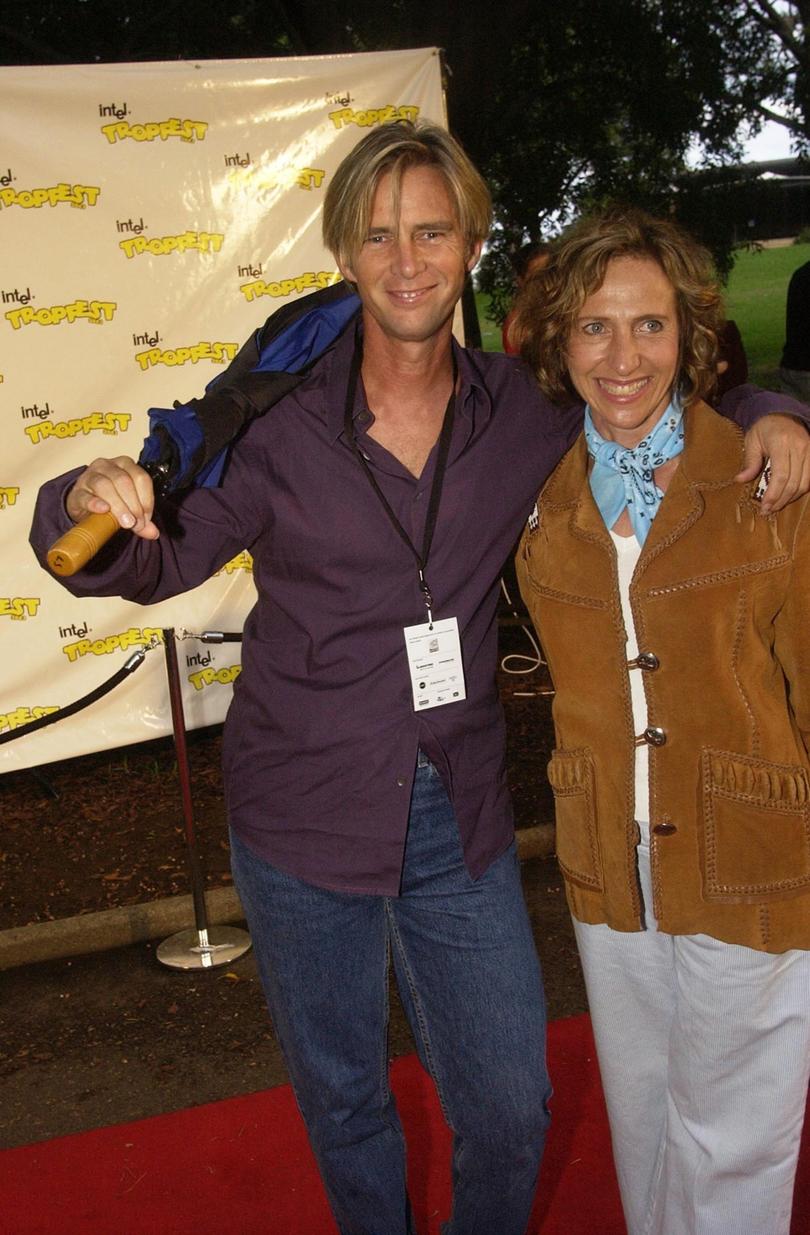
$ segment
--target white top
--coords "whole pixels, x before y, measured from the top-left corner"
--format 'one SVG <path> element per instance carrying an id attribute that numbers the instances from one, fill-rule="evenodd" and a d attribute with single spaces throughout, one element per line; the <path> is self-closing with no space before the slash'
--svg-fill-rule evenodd
<path id="1" fill-rule="evenodd" d="M 635 535 L 621 536 L 611 530 L 610 535 L 616 547 L 619 589 L 623 619 L 627 635 L 626 656 L 628 661 L 635 660 L 639 651 L 629 597 L 629 586 L 642 549 Z M 635 768 L 635 816 L 637 820 L 649 821 L 649 747 L 645 744 L 636 747 Z M 636 735 L 642 734 L 648 725 L 647 709 L 643 683 L 643 670 L 634 667 L 629 669 L 634 731 Z"/>

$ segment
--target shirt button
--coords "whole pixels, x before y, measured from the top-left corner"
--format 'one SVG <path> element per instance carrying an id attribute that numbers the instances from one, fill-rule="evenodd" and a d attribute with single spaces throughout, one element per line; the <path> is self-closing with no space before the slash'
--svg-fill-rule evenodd
<path id="1" fill-rule="evenodd" d="M 655 835 L 662 836 L 668 836 L 677 832 L 677 827 L 671 823 L 660 823 L 652 826 L 652 831 Z"/>
<path id="2" fill-rule="evenodd" d="M 648 671 L 654 671 L 658 669 L 660 665 L 659 659 L 653 652 L 641 652 L 638 656 L 636 662 L 639 668 Z"/>
<path id="3" fill-rule="evenodd" d="M 358 413 L 357 422 L 360 427 L 364 428 L 371 422 L 371 415 L 366 411 Z"/>
<path id="4" fill-rule="evenodd" d="M 661 747 L 667 743 L 667 735 L 663 728 L 651 726 L 645 729 L 643 736 L 646 743 L 651 746 L 656 747 Z"/>
<path id="5" fill-rule="evenodd" d="M 397 777 L 396 783 L 398 787 L 404 787 L 406 783 L 404 777 Z"/>

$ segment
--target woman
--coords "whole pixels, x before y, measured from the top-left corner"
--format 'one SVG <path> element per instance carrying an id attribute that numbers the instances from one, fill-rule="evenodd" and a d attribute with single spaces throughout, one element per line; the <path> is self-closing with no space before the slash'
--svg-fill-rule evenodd
<path id="1" fill-rule="evenodd" d="M 626 210 L 585 221 L 566 237 L 548 266 L 525 290 L 518 315 L 525 350 L 549 398 L 578 393 L 588 404 L 584 433 L 547 482 L 518 552 L 518 574 L 554 679 L 557 748 L 548 767 L 557 807 L 557 847 L 584 968 L 628 1230 L 635 1235 L 787 1235 L 810 1063 L 810 511 L 806 497 L 776 516 L 760 516 L 752 486 L 734 483 L 742 459 L 740 432 L 701 401 L 712 388 L 721 309 L 707 254 L 671 223 Z"/>

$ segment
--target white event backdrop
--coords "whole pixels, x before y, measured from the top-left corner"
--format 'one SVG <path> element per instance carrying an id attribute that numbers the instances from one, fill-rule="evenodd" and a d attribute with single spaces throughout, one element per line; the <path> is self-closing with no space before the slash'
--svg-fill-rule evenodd
<path id="1" fill-rule="evenodd" d="M 138 454 L 148 427 L 146 409 L 198 397 L 255 328 L 284 303 L 334 280 L 337 271 L 320 238 L 321 203 L 332 170 L 370 127 L 401 117 L 446 122 L 439 51 L 428 49 L 348 56 L 0 69 L 0 231 L 3 255 L 0 277 L 0 406 L 2 410 L 2 457 L 0 461 L 0 620 L 4 670 L 0 686 L 0 734 L 16 731 L 38 715 L 64 707 L 105 681 L 165 626 L 196 635 L 205 630 L 240 630 L 254 599 L 250 555 L 242 553 L 214 578 L 182 597 L 148 608 L 110 599 L 76 600 L 38 566 L 27 542 L 33 507 L 41 482 L 100 455 Z M 172 730 L 164 658 L 160 647 L 120 687 L 84 711 L 0 746 L 0 772 L 161 736 Z M 188 637 L 177 644 L 189 728 L 223 719 L 239 669 L 239 643 L 210 646 Z"/>

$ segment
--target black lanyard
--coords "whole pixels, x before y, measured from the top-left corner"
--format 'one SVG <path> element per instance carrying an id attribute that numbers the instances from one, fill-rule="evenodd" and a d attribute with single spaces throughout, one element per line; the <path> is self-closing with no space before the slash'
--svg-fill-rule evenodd
<path id="1" fill-rule="evenodd" d="M 416 559 L 420 586 L 427 610 L 429 625 L 433 625 L 432 607 L 433 599 L 425 578 L 425 574 L 438 514 L 455 414 L 456 390 L 458 372 L 455 352 L 452 356 L 453 370 L 451 392 L 444 415 L 426 519 L 421 553 L 415 547 L 384 494 L 356 441 L 353 418 L 357 384 L 362 362 L 362 341 L 358 338 L 355 347 L 347 388 L 344 417 L 344 427 L 345 435 L 391 523 L 397 533 Z"/>

